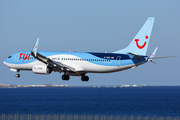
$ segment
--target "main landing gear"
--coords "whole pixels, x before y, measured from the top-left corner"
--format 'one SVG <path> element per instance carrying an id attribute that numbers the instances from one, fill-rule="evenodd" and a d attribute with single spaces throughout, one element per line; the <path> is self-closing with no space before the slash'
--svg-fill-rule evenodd
<path id="1" fill-rule="evenodd" d="M 85 81 L 86 83 L 89 79 L 89 77 L 84 75 L 81 77 L 82 82 L 83 81 L 84 82 Z"/>
<path id="2" fill-rule="evenodd" d="M 70 78 L 70 76 L 65 74 L 63 75 L 62 76 L 62 80 L 67 80 L 67 82 Z"/>
<path id="3" fill-rule="evenodd" d="M 86 77 L 84 73 L 81 78 L 81 79 L 83 82 L 87 82 L 89 79 L 89 77 L 87 75 Z M 62 80 L 66 80 L 67 82 L 70 78 L 70 76 L 66 74 L 62 75 Z"/>
<path id="4" fill-rule="evenodd" d="M 20 73 L 19 75 L 20 70 L 17 70 L 17 74 L 15 75 L 17 79 L 18 78 L 20 77 Z"/>

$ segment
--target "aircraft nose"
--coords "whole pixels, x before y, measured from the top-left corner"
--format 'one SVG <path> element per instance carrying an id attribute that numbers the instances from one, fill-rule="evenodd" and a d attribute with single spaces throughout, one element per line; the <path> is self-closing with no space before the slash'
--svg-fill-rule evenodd
<path id="1" fill-rule="evenodd" d="M 8 66 L 7 62 L 3 61 L 3 64 L 7 66 Z"/>

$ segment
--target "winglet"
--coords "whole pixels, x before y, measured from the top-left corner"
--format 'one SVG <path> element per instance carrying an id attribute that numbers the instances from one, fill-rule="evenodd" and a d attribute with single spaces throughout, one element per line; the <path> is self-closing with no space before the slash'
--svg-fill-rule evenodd
<path id="1" fill-rule="evenodd" d="M 151 59 L 155 57 L 156 52 L 158 48 L 159 47 L 156 47 L 149 59 L 149 61 L 155 64 L 157 64 Z"/>
<path id="2" fill-rule="evenodd" d="M 150 57 L 151 58 L 155 57 L 156 52 L 158 48 L 157 46 L 154 51 Z"/>
<path id="3" fill-rule="evenodd" d="M 38 38 L 31 52 L 36 56 L 38 47 L 39 39 L 40 38 Z"/>

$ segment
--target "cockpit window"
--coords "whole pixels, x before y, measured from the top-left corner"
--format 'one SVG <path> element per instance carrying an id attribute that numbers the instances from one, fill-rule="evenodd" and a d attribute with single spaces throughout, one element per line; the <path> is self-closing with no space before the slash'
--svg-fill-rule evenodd
<path id="1" fill-rule="evenodd" d="M 9 58 L 13 57 L 11 56 L 7 57 Z"/>

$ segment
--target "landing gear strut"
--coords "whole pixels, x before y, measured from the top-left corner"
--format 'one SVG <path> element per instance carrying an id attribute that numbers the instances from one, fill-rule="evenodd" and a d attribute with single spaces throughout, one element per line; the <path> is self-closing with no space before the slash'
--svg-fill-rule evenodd
<path id="1" fill-rule="evenodd" d="M 62 80 L 67 80 L 67 82 L 70 78 L 70 76 L 65 74 L 63 75 L 62 76 Z"/>
<path id="2" fill-rule="evenodd" d="M 89 77 L 84 75 L 81 77 L 81 80 L 87 82 L 89 79 Z"/>
<path id="3" fill-rule="evenodd" d="M 17 74 L 15 75 L 17 79 L 18 77 L 19 79 L 20 75 L 19 72 L 21 71 L 17 70 Z"/>

